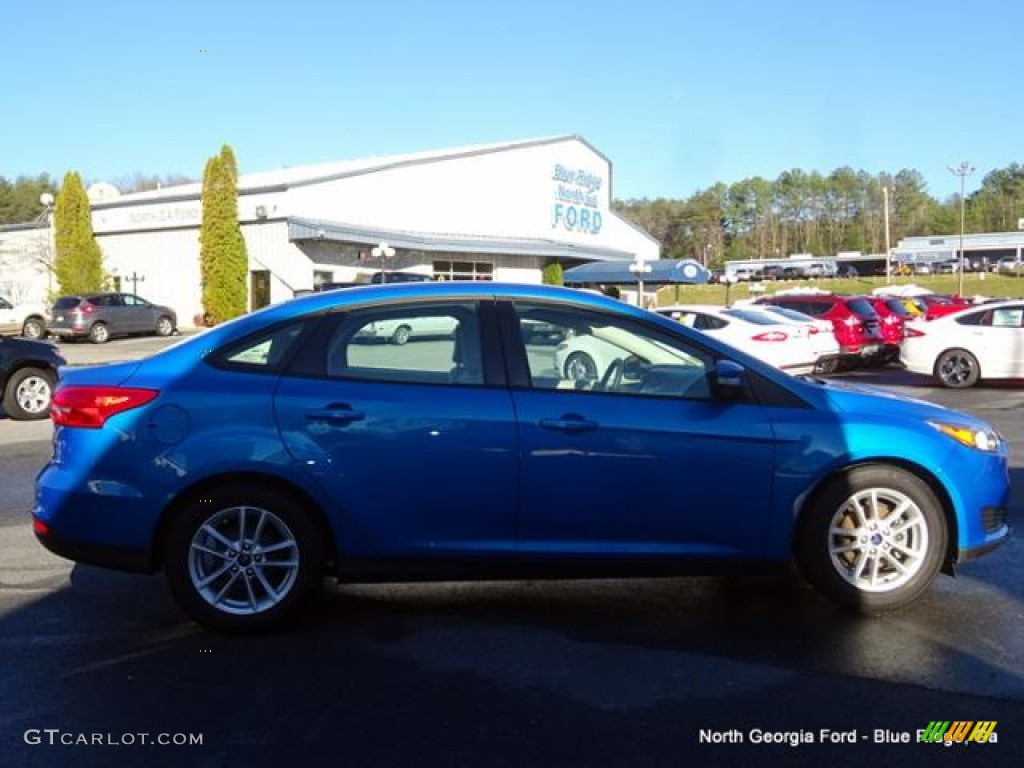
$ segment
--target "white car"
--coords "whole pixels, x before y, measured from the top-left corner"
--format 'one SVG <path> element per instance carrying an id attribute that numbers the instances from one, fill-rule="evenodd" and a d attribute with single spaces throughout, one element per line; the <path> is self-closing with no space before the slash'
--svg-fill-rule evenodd
<path id="1" fill-rule="evenodd" d="M 555 348 L 554 361 L 556 375 L 583 388 L 608 389 L 609 379 L 622 374 L 628 361 L 638 361 L 643 364 L 691 367 L 695 367 L 695 360 L 682 358 L 680 351 L 634 334 L 627 333 L 615 326 L 594 326 L 584 329 L 567 331 Z"/>
<path id="2" fill-rule="evenodd" d="M 816 338 L 812 340 L 809 326 L 797 324 L 766 312 L 759 307 L 739 307 L 727 308 L 711 305 L 674 305 L 657 308 L 657 312 L 717 338 L 780 369 L 796 374 L 812 372 L 818 365 L 823 350 Z"/>
<path id="3" fill-rule="evenodd" d="M 19 334 L 27 338 L 37 339 L 46 336 L 46 324 L 47 310 L 44 304 L 36 303 L 24 303 L 16 304 L 0 295 L 0 335 L 8 334 L 15 335 Z"/>
<path id="4" fill-rule="evenodd" d="M 771 304 L 756 305 L 757 309 L 780 317 L 786 321 L 807 326 L 810 334 L 810 340 L 817 350 L 817 359 L 816 372 L 831 373 L 837 369 L 840 358 L 840 348 L 834 333 L 832 321 L 814 317 L 790 308 Z"/>
<path id="5" fill-rule="evenodd" d="M 449 337 L 454 333 L 457 323 L 456 319 L 450 315 L 439 315 L 434 317 L 430 316 L 391 319 L 370 323 L 359 331 L 359 338 L 386 340 L 397 345 L 403 345 L 414 338 L 443 337 Z"/>
<path id="6" fill-rule="evenodd" d="M 907 323 L 907 335 L 901 347 L 901 362 L 911 372 L 933 376 L 944 386 L 950 388 L 964 388 L 972 386 L 980 380 L 1024 378 L 1024 300 L 1018 299 L 979 305 L 925 322 L 918 320 Z"/>

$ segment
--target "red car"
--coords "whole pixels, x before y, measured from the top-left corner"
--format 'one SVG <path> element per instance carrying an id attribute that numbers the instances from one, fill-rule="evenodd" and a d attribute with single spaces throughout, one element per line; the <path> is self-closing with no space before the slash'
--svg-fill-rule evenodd
<path id="1" fill-rule="evenodd" d="M 882 333 L 881 320 L 870 299 L 862 296 L 851 296 L 827 293 L 783 293 L 761 298 L 754 304 L 771 304 L 790 308 L 816 318 L 831 320 L 833 331 L 840 348 L 839 361 L 846 364 L 855 364 L 875 361 L 884 351 L 885 340 Z"/>
<path id="2" fill-rule="evenodd" d="M 936 294 L 926 294 L 915 297 L 917 301 L 923 304 L 925 308 L 925 319 L 930 320 L 965 309 L 972 305 L 971 301 L 962 297 Z"/>
<path id="3" fill-rule="evenodd" d="M 898 360 L 901 346 L 906 334 L 906 321 L 913 319 L 913 315 L 899 298 L 881 296 L 868 297 L 880 318 L 880 327 L 885 347 L 879 357 L 880 362 L 886 363 Z"/>

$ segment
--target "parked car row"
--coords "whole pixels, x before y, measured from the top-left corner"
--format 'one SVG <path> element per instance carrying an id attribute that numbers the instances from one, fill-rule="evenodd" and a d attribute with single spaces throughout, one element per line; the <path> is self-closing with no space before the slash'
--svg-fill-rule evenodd
<path id="1" fill-rule="evenodd" d="M 173 308 L 154 304 L 134 294 L 118 292 L 101 292 L 58 297 L 50 309 L 40 303 L 15 303 L 0 295 L 0 334 L 21 335 L 30 339 L 38 339 L 50 335 L 72 340 L 86 338 L 95 343 L 103 343 L 116 336 L 140 334 L 172 335 L 177 329 L 177 317 Z"/>

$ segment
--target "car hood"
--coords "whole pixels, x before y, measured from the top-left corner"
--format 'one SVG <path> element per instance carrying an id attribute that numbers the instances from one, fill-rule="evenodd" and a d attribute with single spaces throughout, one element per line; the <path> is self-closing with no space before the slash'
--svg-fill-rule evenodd
<path id="1" fill-rule="evenodd" d="M 971 415 L 930 402 L 900 394 L 873 386 L 832 380 L 808 379 L 809 384 L 819 387 L 833 408 L 845 412 L 869 413 L 877 417 L 898 419 L 954 421 L 959 424 L 981 428 L 992 428 L 986 422 Z"/>

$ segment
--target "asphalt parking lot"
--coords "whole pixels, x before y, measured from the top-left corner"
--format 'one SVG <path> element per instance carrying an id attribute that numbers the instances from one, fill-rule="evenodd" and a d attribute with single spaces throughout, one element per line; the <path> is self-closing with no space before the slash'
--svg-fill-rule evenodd
<path id="1" fill-rule="evenodd" d="M 1024 549 L 1016 538 L 987 558 L 965 565 L 956 579 L 942 577 L 919 603 L 900 613 L 867 619 L 845 615 L 792 577 L 750 573 L 750 577 L 531 583 L 328 586 L 316 611 L 295 631 L 246 640 L 212 635 L 183 619 L 160 580 L 74 565 L 46 553 L 32 538 L 28 522 L 34 474 L 48 457 L 50 424 L 0 420 L 0 645 L 0 750 L 5 765 L 228 765 L 325 760 L 353 765 L 608 766 L 703 764 L 772 764 L 800 759 L 845 765 L 942 759 L 962 764 L 1011 765 L 1024 761 Z M 1004 386 L 950 392 L 896 369 L 849 374 L 844 377 L 966 410 L 993 421 L 1013 447 L 1014 518 L 1024 515 L 1024 388 Z M 913 743 L 930 721 L 996 720 L 997 743 L 948 746 Z M 149 338 L 116 340 L 106 345 L 61 345 L 70 364 L 89 364 L 144 355 L 169 342 Z M 150 744 L 148 738 L 197 734 L 203 744 Z"/>

